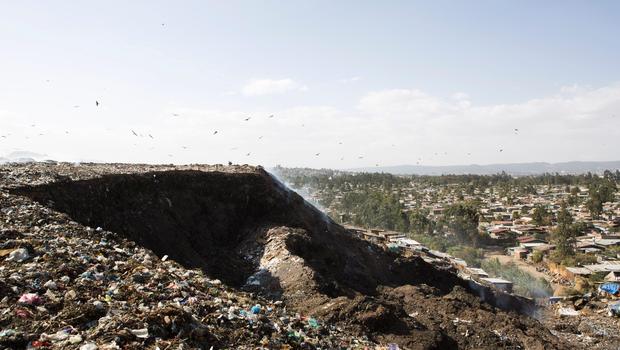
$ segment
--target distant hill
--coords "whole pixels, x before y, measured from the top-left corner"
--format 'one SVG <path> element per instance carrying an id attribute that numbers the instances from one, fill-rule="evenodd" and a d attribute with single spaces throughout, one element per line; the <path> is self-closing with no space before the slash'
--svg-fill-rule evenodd
<path id="1" fill-rule="evenodd" d="M 46 155 L 28 151 L 18 150 L 19 151 L 14 151 L 8 154 L 0 156 L 0 164 L 9 162 L 20 163 L 25 163 L 30 162 L 41 161 L 45 159 Z"/>
<path id="2" fill-rule="evenodd" d="M 590 172 L 595 173 L 601 173 L 605 170 L 620 170 L 620 161 L 593 161 L 589 162 L 579 161 L 572 162 L 552 163 L 541 162 L 523 163 L 497 164 L 479 165 L 475 164 L 469 165 L 437 166 L 411 165 L 407 165 L 380 167 L 373 167 L 349 169 L 351 171 L 376 172 L 381 172 L 406 175 L 408 174 L 427 175 L 458 174 L 475 174 L 486 175 L 500 173 L 503 171 L 512 175 L 532 175 L 546 173 L 579 174 Z"/>

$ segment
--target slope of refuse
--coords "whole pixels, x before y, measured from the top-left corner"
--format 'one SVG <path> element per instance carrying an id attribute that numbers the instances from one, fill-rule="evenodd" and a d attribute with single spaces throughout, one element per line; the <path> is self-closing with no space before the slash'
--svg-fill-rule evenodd
<path id="1" fill-rule="evenodd" d="M 432 349 L 455 348 L 561 348 L 565 345 L 538 321 L 515 311 L 531 311 L 527 302 L 488 290 L 473 290 L 451 271 L 437 268 L 419 258 L 399 256 L 357 239 L 260 168 L 245 166 L 165 166 L 102 164 L 36 164 L 0 166 L 2 191 L 0 296 L 0 348 L 39 342 L 49 345 L 152 348 L 178 344 L 199 348 L 286 348 L 364 348 L 390 344 L 391 348 Z M 28 257 L 20 260 L 18 249 Z"/>

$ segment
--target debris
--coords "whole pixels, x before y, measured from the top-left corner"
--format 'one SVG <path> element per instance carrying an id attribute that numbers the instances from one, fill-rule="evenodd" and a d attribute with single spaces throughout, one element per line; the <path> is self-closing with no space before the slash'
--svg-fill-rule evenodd
<path id="1" fill-rule="evenodd" d="M 449 345 L 464 349 L 480 348 L 480 344 L 493 344 L 498 348 L 517 348 L 534 341 L 549 348 L 560 348 L 558 339 L 536 321 L 526 316 L 504 312 L 484 302 L 466 289 L 467 284 L 450 271 L 436 268 L 419 258 L 398 258 L 347 234 L 345 230 L 303 202 L 302 198 L 279 187 L 267 174 L 249 166 L 165 166 L 56 163 L 0 166 L 0 242 L 13 242 L 1 249 L 25 249 L 32 256 L 20 263 L 8 262 L 0 267 L 0 348 L 23 348 L 36 344 L 52 348 L 95 349 L 210 349 L 324 349 L 345 348 L 392 349 L 409 348 L 413 341 L 421 348 L 441 348 L 447 336 L 455 341 Z M 500 342 L 487 325 L 501 324 L 504 337 Z M 198 232 L 210 234 L 187 241 L 181 236 Z M 244 285 L 251 275 L 260 277 L 260 285 Z M 201 260 L 200 249 L 214 256 L 213 261 Z M 200 207 L 215 210 L 201 218 Z M 240 218 L 258 213 L 247 222 L 237 223 Z M 148 238 L 163 239 L 169 240 L 148 244 Z M 179 224 L 197 225 L 195 232 Z M 58 198 L 43 198 L 56 190 Z M 124 228 L 136 229 L 133 237 Z M 198 192 L 210 196 L 191 196 Z M 241 232 L 248 237 L 230 235 Z"/>
<path id="2" fill-rule="evenodd" d="M 27 249 L 23 248 L 19 248 L 15 250 L 11 252 L 10 251 L 9 257 L 4 260 L 6 261 L 22 262 L 30 258 L 30 256 Z"/>
<path id="3" fill-rule="evenodd" d="M 613 295 L 617 295 L 619 293 L 620 289 L 620 284 L 618 283 L 608 282 L 601 285 L 600 284 L 599 290 L 606 293 Z"/>
<path id="4" fill-rule="evenodd" d="M 139 338 L 145 339 L 149 337 L 148 329 L 144 328 L 145 329 L 135 329 L 130 331 L 133 335 Z"/>
<path id="5" fill-rule="evenodd" d="M 38 294 L 34 293 L 25 293 L 19 298 L 18 302 L 23 304 L 32 305 L 38 305 L 42 303 L 43 302 L 41 298 Z"/>
<path id="6" fill-rule="evenodd" d="M 576 310 L 572 308 L 559 308 L 558 311 L 558 315 L 561 316 L 568 316 L 570 317 L 575 316 L 579 316 L 579 311 Z"/>

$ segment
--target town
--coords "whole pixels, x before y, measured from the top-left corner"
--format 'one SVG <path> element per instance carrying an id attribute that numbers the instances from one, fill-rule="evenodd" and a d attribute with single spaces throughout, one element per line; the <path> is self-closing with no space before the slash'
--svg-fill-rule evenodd
<path id="1" fill-rule="evenodd" d="M 386 249 L 422 255 L 429 263 L 448 262 L 465 278 L 547 303 L 599 291 L 617 294 L 620 286 L 620 195 L 617 190 L 620 173 L 608 171 L 600 174 L 569 175 L 549 174 L 516 178 L 505 174 L 489 176 L 464 175 L 458 176 L 397 176 L 386 174 L 352 173 L 329 170 L 275 168 L 275 172 L 291 186 L 337 221 L 346 226 L 359 237 L 381 245 Z M 558 312 L 572 314 L 563 307 Z M 606 308 L 619 308 L 610 302 Z"/>

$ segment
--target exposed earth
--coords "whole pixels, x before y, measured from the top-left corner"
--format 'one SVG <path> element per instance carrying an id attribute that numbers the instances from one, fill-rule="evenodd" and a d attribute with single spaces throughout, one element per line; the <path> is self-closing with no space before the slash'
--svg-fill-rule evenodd
<path id="1" fill-rule="evenodd" d="M 556 349 L 580 347 L 581 342 L 560 339 L 534 317 L 535 307 L 520 299 L 488 289 L 475 291 L 452 271 L 432 266 L 418 257 L 404 257 L 358 239 L 297 195 L 260 167 L 216 165 L 164 166 L 109 164 L 26 163 L 0 166 L 0 348 L 23 348 L 30 346 L 79 348 L 88 344 L 100 348 L 229 348 L 371 348 L 382 346 L 405 349 Z M 41 297 L 37 303 L 19 302 L 25 293 L 34 293 Z M 23 248 L 29 256 L 26 260 L 12 259 L 15 250 Z M 61 331 L 69 335 L 60 341 L 49 336 Z M 258 312 L 246 312 L 255 304 L 263 306 Z"/>

